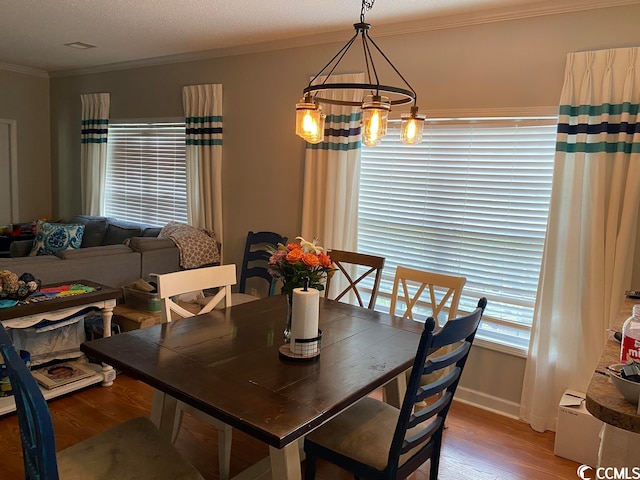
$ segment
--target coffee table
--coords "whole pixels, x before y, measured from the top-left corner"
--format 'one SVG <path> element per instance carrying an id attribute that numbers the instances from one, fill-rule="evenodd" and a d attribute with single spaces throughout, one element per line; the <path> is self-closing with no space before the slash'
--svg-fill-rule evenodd
<path id="1" fill-rule="evenodd" d="M 57 320 L 68 317 L 86 308 L 93 307 L 103 315 L 103 336 L 109 336 L 111 332 L 111 323 L 112 313 L 117 301 L 122 295 L 121 290 L 113 288 L 85 280 L 75 280 L 75 281 L 43 286 L 44 287 L 52 287 L 69 284 L 80 284 L 93 287 L 95 291 L 86 293 L 45 300 L 34 303 L 20 304 L 13 307 L 0 309 L 0 321 L 5 328 L 28 328 L 38 323 L 44 319 L 51 320 Z M 100 382 L 104 386 L 111 386 L 117 374 L 112 366 L 105 364 L 101 366 L 96 366 L 97 374 L 50 390 L 42 388 L 43 393 L 46 399 L 51 399 Z M 15 411 L 15 403 L 13 397 L 0 397 L 0 415 Z"/>

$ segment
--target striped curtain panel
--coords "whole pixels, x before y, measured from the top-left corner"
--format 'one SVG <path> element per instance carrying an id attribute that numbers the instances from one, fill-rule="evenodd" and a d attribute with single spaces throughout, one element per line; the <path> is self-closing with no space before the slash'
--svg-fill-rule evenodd
<path id="1" fill-rule="evenodd" d="M 302 227 L 301 234 L 305 239 L 317 238 L 322 247 L 355 251 L 357 247 L 357 225 L 361 146 L 361 109 L 357 107 L 330 105 L 326 107 L 325 140 L 317 144 L 306 144 L 304 178 Z M 365 83 L 365 73 L 330 76 L 331 81 L 339 83 Z M 334 99 L 361 101 L 363 94 L 361 89 L 334 93 Z"/>
<path id="2" fill-rule="evenodd" d="M 82 213 L 90 215 L 101 215 L 103 211 L 104 195 L 106 178 L 107 144 L 110 103 L 110 93 L 105 93 L 81 94 L 82 111 L 81 130 L 81 179 Z"/>
<path id="3" fill-rule="evenodd" d="M 204 84 L 183 87 L 183 104 L 185 116 L 186 140 L 187 209 L 189 225 L 215 232 L 218 240 L 223 246 L 222 195 L 222 140 L 223 128 L 222 105 L 222 84 Z"/>
<path id="4" fill-rule="evenodd" d="M 533 322 L 532 335 L 521 401 L 521 415 L 536 431 L 555 430 L 558 403 L 566 387 L 585 392 L 607 339 L 607 329 L 619 311 L 625 290 L 630 288 L 640 202 L 640 123 L 637 118 L 640 105 L 640 48 L 623 48 L 568 54 L 564 86 L 561 94 L 555 163 L 547 234 Z"/>

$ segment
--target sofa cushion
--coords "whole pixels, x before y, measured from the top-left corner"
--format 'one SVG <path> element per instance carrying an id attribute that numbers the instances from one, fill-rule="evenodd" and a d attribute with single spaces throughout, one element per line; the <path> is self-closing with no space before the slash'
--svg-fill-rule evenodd
<path id="1" fill-rule="evenodd" d="M 169 238 L 141 237 L 133 237 L 126 243 L 132 250 L 141 252 L 144 251 L 161 249 L 170 248 L 176 248 L 174 241 Z"/>
<path id="2" fill-rule="evenodd" d="M 157 237 L 161 231 L 163 227 L 148 227 L 143 229 L 142 237 Z"/>
<path id="3" fill-rule="evenodd" d="M 102 245 L 102 243 L 106 233 L 108 225 L 108 219 L 105 217 L 86 215 L 76 215 L 71 219 L 70 223 L 86 225 L 85 227 L 81 246 L 82 248 Z"/>
<path id="4" fill-rule="evenodd" d="M 128 238 L 139 236 L 142 234 L 142 228 L 133 224 L 128 224 L 124 223 L 120 224 L 110 222 L 107 228 L 107 230 L 102 243 L 104 245 L 110 245 L 121 244 Z"/>
<path id="5" fill-rule="evenodd" d="M 56 256 L 63 260 L 67 259 L 92 258 L 100 257 L 101 256 L 116 255 L 133 252 L 130 248 L 121 244 L 119 245 L 109 245 L 93 247 L 89 247 L 75 250 L 66 250 L 58 252 Z"/>
<path id="6" fill-rule="evenodd" d="M 53 255 L 62 250 L 80 248 L 84 231 L 84 225 L 72 224 L 56 224 L 38 220 L 36 230 L 36 234 L 30 256 L 43 255 Z"/>

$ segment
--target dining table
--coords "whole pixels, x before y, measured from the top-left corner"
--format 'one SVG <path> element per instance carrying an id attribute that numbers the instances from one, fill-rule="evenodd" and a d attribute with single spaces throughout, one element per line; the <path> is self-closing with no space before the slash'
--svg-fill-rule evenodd
<path id="1" fill-rule="evenodd" d="M 319 354 L 310 358 L 296 358 L 286 354 L 283 331 L 287 320 L 288 304 L 285 296 L 272 296 L 203 314 L 83 343 L 81 348 L 87 355 L 109 364 L 129 376 L 147 383 L 161 393 L 164 403 L 157 423 L 162 433 L 171 434 L 177 399 L 269 445 L 269 457 L 263 461 L 271 471 L 272 478 L 280 480 L 301 479 L 300 443 L 306 434 L 380 387 L 393 384 L 412 365 L 423 328 L 423 323 L 323 298 L 319 302 L 319 319 L 320 347 Z M 234 478 L 263 478 L 264 471 L 250 468 Z"/>

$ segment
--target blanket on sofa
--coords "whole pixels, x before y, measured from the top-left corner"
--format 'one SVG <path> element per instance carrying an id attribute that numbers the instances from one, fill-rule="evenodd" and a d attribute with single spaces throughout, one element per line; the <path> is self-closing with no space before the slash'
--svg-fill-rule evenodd
<path id="1" fill-rule="evenodd" d="M 217 239 L 214 232 L 184 224 L 177 222 L 169 222 L 161 231 L 158 237 L 163 237 L 170 238 L 176 245 L 180 253 L 180 266 L 185 269 L 190 269 L 221 262 Z"/>

